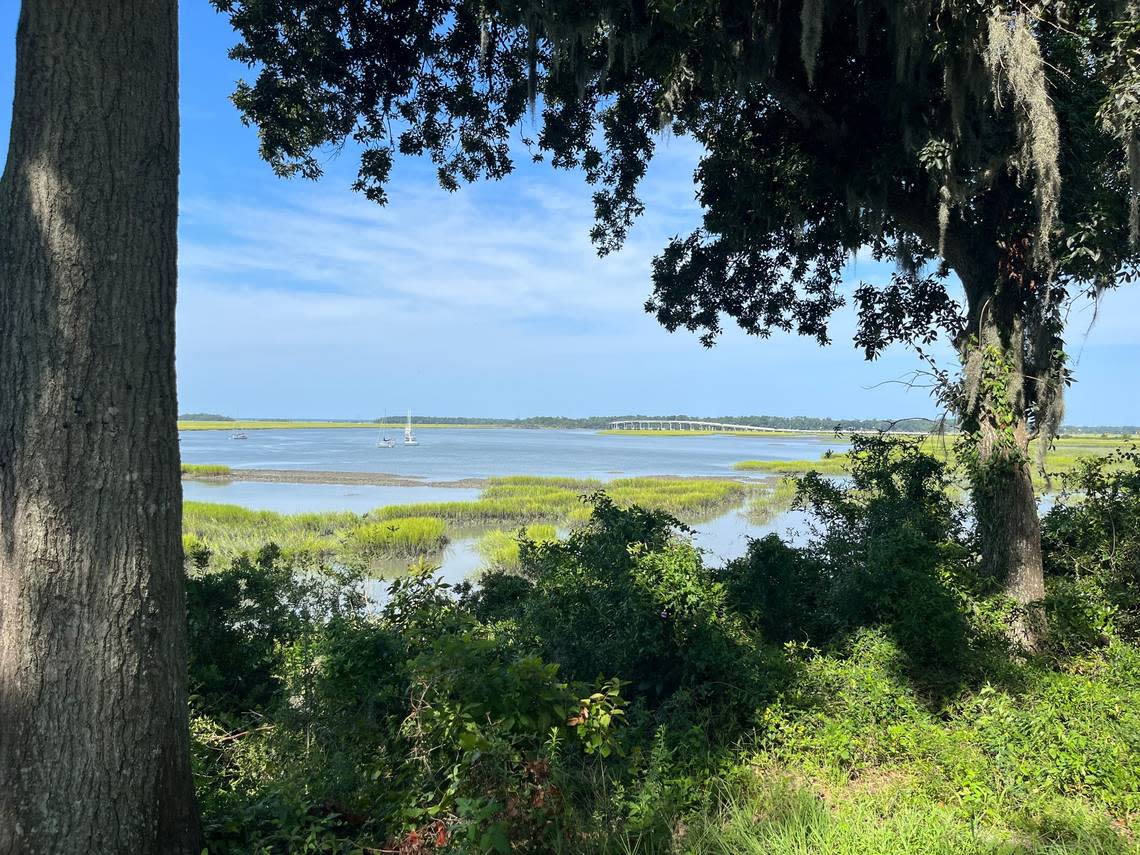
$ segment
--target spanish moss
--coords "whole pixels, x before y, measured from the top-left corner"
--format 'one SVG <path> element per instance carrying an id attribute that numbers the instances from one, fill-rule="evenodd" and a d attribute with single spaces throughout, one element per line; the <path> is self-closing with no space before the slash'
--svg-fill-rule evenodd
<path id="1" fill-rule="evenodd" d="M 1024 181 L 1029 171 L 1035 173 L 1034 195 L 1038 210 L 1038 229 L 1034 249 L 1035 261 L 1048 269 L 1051 265 L 1049 251 L 1050 237 L 1057 214 L 1061 180 L 1058 162 L 1060 149 L 1058 121 L 1048 94 L 1044 63 L 1036 40 L 1023 13 L 1009 17 L 996 9 L 988 21 L 988 41 L 984 58 L 992 78 L 996 108 L 1001 109 L 1003 89 L 1009 89 L 1017 115 L 1017 125 L 1021 143 L 1021 152 L 1013 164 Z"/>

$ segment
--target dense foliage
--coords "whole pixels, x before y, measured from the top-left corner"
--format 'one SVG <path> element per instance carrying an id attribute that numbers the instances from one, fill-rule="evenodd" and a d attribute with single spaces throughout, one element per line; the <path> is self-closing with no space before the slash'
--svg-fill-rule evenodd
<path id="1" fill-rule="evenodd" d="M 358 579 L 346 571 L 293 571 L 272 547 L 216 570 L 199 549 L 189 584 L 195 763 L 211 853 L 764 852 L 1127 853 L 1140 809 L 1140 628 L 1136 619 L 1140 464 L 1131 456 L 1128 469 L 1089 465 L 1080 476 L 1081 501 L 1062 500 L 1049 516 L 1049 645 L 1030 659 L 1011 654 L 1004 629 L 1015 607 L 979 572 L 970 519 L 947 494 L 948 472 L 915 441 L 865 440 L 853 452 L 851 481 L 837 485 L 812 476 L 801 479 L 797 500 L 815 522 L 798 545 L 766 537 L 724 568 L 708 567 L 677 521 L 660 511 L 618 507 L 602 493 L 591 497 L 592 517 L 563 540 L 522 538 L 508 572 L 489 570 L 477 588 L 448 586 L 422 566 L 392 584 L 381 603 L 366 603 Z"/>

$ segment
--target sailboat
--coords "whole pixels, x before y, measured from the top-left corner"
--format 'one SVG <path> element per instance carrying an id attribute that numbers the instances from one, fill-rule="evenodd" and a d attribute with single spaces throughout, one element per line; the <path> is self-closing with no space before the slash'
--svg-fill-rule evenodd
<path id="1" fill-rule="evenodd" d="M 376 448 L 391 448 L 395 446 L 395 440 L 387 435 L 382 429 L 377 437 Z M 385 412 L 384 423 L 387 424 L 387 416 Z"/>
<path id="2" fill-rule="evenodd" d="M 408 413 L 406 425 L 404 433 L 404 446 L 412 446 L 419 445 L 412 430 L 411 413 L 409 409 Z"/>

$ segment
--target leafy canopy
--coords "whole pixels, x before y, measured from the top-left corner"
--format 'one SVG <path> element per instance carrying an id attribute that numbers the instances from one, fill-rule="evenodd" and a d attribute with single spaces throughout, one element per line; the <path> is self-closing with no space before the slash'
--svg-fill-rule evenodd
<path id="1" fill-rule="evenodd" d="M 789 330 L 827 342 L 829 317 L 841 303 L 840 276 L 847 256 L 863 247 L 898 266 L 889 286 L 858 290 L 859 344 L 869 359 L 895 341 L 921 348 L 943 332 L 959 340 L 968 318 L 946 287 L 946 274 L 956 271 L 973 312 L 996 295 L 1006 317 L 1025 320 L 1027 373 L 1059 377 L 1059 307 L 1071 292 L 1098 293 L 1136 275 L 1137 200 L 1140 195 L 1140 28 L 1135 2 L 1103 0 L 1077 4 L 961 0 L 750 2 L 719 0 L 391 0 L 214 0 L 243 38 L 232 55 L 258 69 L 255 81 L 239 85 L 234 101 L 261 133 L 262 154 L 281 175 L 320 176 L 319 150 L 351 143 L 361 154 L 356 188 L 382 203 L 396 153 L 431 157 L 443 187 L 508 174 L 513 167 L 511 141 L 517 128 L 533 156 L 561 168 L 581 168 L 594 191 L 596 223 L 591 234 L 601 254 L 619 247 L 643 206 L 636 192 L 662 131 L 691 135 L 705 150 L 695 175 L 705 219 L 698 230 L 670 241 L 653 263 L 654 292 L 646 305 L 668 329 L 689 328 L 711 345 L 727 315 L 753 335 Z"/>

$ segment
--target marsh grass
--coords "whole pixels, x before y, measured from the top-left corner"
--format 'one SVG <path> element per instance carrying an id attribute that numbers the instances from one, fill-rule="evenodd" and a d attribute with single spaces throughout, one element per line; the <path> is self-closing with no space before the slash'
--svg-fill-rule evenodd
<path id="1" fill-rule="evenodd" d="M 446 525 L 442 520 L 428 517 L 408 517 L 380 522 L 364 523 L 344 533 L 342 542 L 345 550 L 367 559 L 376 557 L 393 556 L 412 558 L 441 550 L 447 543 Z"/>
<path id="2" fill-rule="evenodd" d="M 310 556 L 317 558 L 365 559 L 425 556 L 439 551 L 447 543 L 447 527 L 529 525 L 537 523 L 574 525 L 588 520 L 591 508 L 582 498 L 603 488 L 617 504 L 663 510 L 691 523 L 742 504 L 756 487 L 739 481 L 655 477 L 619 479 L 604 485 L 597 480 L 556 477 L 515 476 L 492 479 L 477 500 L 390 505 L 359 515 L 345 511 L 289 515 L 222 504 L 187 502 L 184 507 L 184 533 L 222 558 L 257 549 L 266 543 L 275 542 L 287 556 Z"/>
<path id="3" fill-rule="evenodd" d="M 666 511 L 683 519 L 689 519 L 741 504 L 752 488 L 746 483 L 729 480 L 648 477 L 619 479 L 603 484 L 597 480 L 528 476 L 492 478 L 477 500 L 465 502 L 442 502 L 387 506 L 371 513 L 376 519 L 392 519 L 407 516 L 430 516 L 458 523 L 494 523 L 503 522 L 524 524 L 538 521 L 572 523 L 584 521 L 591 511 L 581 498 L 602 489 L 620 506 L 634 505 Z"/>
<path id="4" fill-rule="evenodd" d="M 797 487 L 795 480 L 784 476 L 769 482 L 756 492 L 746 508 L 745 514 L 750 523 L 757 526 L 764 526 L 780 515 L 789 510 L 795 498 Z"/>
<path id="5" fill-rule="evenodd" d="M 249 509 L 234 505 L 199 502 L 185 502 L 183 509 L 183 530 L 185 535 L 206 546 L 219 557 L 224 558 L 257 549 L 267 543 L 275 543 L 286 556 L 310 555 L 316 557 L 329 557 L 337 551 L 338 539 L 342 532 L 360 523 L 357 515 L 345 512 L 308 513 L 291 515 Z"/>
<path id="6" fill-rule="evenodd" d="M 518 570 L 520 557 L 520 541 L 523 539 L 537 543 L 549 543 L 557 540 L 557 531 L 554 525 L 537 523 L 523 527 L 513 532 L 495 528 L 485 533 L 477 542 L 476 548 L 486 568 L 510 572 Z"/>
<path id="7" fill-rule="evenodd" d="M 1134 444 L 1132 439 L 1123 437 L 1065 436 L 1057 439 L 1045 457 L 1045 468 L 1049 478 L 1057 478 L 1075 470 L 1083 459 L 1108 456 L 1120 448 L 1126 448 Z M 739 471 L 760 472 L 793 476 L 814 472 L 824 475 L 844 475 L 848 473 L 849 459 L 847 453 L 831 453 L 817 460 L 749 460 L 738 462 L 733 467 Z M 941 460 L 955 465 L 957 460 L 952 437 L 930 436 L 922 441 L 923 450 Z M 1046 488 L 1047 480 L 1033 463 L 1030 472 L 1038 489 Z M 1030 461 L 1036 461 L 1036 442 L 1030 446 Z"/>
<path id="8" fill-rule="evenodd" d="M 785 475 L 799 475 L 814 471 L 824 475 L 843 475 L 849 473 L 849 459 L 846 453 L 835 453 L 815 460 L 748 460 L 735 463 L 734 468 L 740 471 L 751 471 Z"/>
<path id="9" fill-rule="evenodd" d="M 181 463 L 181 473 L 184 477 L 195 478 L 215 478 L 219 479 L 228 478 L 232 475 L 232 470 L 229 466 L 217 464 L 201 464 Z"/>

